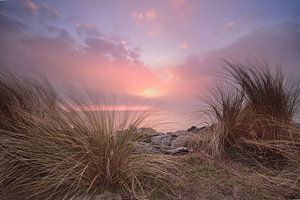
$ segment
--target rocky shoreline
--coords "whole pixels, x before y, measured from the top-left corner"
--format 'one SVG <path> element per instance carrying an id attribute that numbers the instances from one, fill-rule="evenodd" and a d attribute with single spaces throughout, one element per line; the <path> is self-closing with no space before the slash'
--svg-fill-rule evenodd
<path id="1" fill-rule="evenodd" d="M 138 133 L 139 132 L 146 135 L 144 140 L 140 141 L 135 144 L 135 149 L 136 153 L 144 153 L 165 154 L 175 155 L 182 154 L 186 154 L 194 151 L 191 142 L 195 141 L 194 139 L 199 136 L 205 134 L 207 131 L 207 127 L 203 127 L 199 128 L 194 126 L 186 130 L 181 130 L 174 132 L 170 132 L 166 133 L 158 132 L 152 128 L 142 128 L 138 129 Z"/>

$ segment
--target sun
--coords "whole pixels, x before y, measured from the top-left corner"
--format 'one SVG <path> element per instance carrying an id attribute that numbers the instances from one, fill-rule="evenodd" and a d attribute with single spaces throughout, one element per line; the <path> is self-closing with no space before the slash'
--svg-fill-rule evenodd
<path id="1" fill-rule="evenodd" d="M 162 96 L 162 92 L 155 88 L 145 88 L 140 94 L 139 92 L 139 96 L 150 98 L 154 98 Z"/>

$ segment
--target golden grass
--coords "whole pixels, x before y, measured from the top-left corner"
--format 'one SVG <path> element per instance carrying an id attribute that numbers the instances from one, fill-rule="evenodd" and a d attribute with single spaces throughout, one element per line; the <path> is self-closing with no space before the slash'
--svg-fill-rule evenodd
<path id="1" fill-rule="evenodd" d="M 249 184 L 255 184 L 254 178 L 264 179 L 269 181 L 264 181 L 265 187 L 271 187 L 275 186 L 286 193 L 290 190 L 296 191 L 299 195 L 299 188 L 300 178 L 299 174 L 300 164 L 300 132 L 299 125 L 296 124 L 296 117 L 299 112 L 300 98 L 300 91 L 297 83 L 290 82 L 286 83 L 284 74 L 278 69 L 272 72 L 267 65 L 259 66 L 250 65 L 234 64 L 226 62 L 228 67 L 226 68 L 233 80 L 233 82 L 237 87 L 229 92 L 218 89 L 217 93 L 213 93 L 212 99 L 207 102 L 208 109 L 205 113 L 211 119 L 210 138 L 203 146 L 205 151 L 214 156 L 225 158 L 225 157 L 240 161 L 248 166 L 252 166 L 256 168 L 253 179 L 249 179 Z"/>
<path id="2" fill-rule="evenodd" d="M 89 112 L 86 106 L 81 106 L 83 112 L 77 112 L 72 108 L 75 102 L 79 106 L 77 101 L 67 102 L 57 96 L 48 83 L 42 80 L 25 79 L 10 72 L 5 72 L 0 75 L 0 105 L 1 109 L 0 116 L 1 120 L 0 125 L 0 199 L 88 199 L 106 190 L 119 192 L 129 197 L 140 199 L 144 198 L 147 192 L 164 187 L 172 191 L 172 185 L 178 181 L 175 175 L 178 171 L 178 164 L 168 158 L 159 155 L 141 154 L 136 154 L 134 150 L 134 143 L 140 140 L 141 135 L 134 127 L 138 126 L 145 117 L 139 116 L 132 118 L 128 117 L 128 113 L 122 117 L 118 117 L 115 112 L 103 110 L 98 112 Z"/>
<path id="3" fill-rule="evenodd" d="M 209 153 L 215 156 L 220 156 L 224 153 L 225 147 L 229 144 L 233 144 L 240 135 L 242 130 L 243 122 L 240 121 L 243 107 L 244 103 L 244 96 L 237 92 L 232 92 L 224 90 L 218 88 L 212 93 L 214 98 L 210 99 L 206 101 L 207 107 L 205 113 L 211 121 L 210 123 L 214 125 L 210 127 L 211 135 L 211 139 L 209 140 L 208 149 Z"/>
<path id="4" fill-rule="evenodd" d="M 226 147 L 240 147 L 244 144 L 253 150 L 260 149 L 256 152 L 261 152 L 265 150 L 278 154 L 287 158 L 291 158 L 288 150 L 298 151 L 299 139 L 299 134 L 295 130 L 294 119 L 299 110 L 299 105 L 300 101 L 299 97 L 300 91 L 297 83 L 286 83 L 283 73 L 279 70 L 273 72 L 265 66 L 259 66 L 262 68 L 250 68 L 246 65 L 234 64 L 227 62 L 227 69 L 237 87 L 231 91 L 218 89 L 216 93 L 213 93 L 213 98 L 207 102 L 208 110 L 205 114 L 208 115 L 212 122 L 214 131 L 209 147 L 213 148 L 213 153 L 220 156 L 226 149 Z"/>
<path id="5" fill-rule="evenodd" d="M 286 122 L 288 123 L 292 121 L 299 110 L 300 102 L 300 89 L 298 84 L 294 82 L 287 82 L 285 75 L 282 71 L 282 66 L 269 66 L 267 63 L 257 62 L 246 64 L 238 64 L 226 62 L 227 66 L 227 70 L 233 78 L 234 82 L 242 93 L 245 94 L 245 98 L 248 106 L 254 113 L 267 117 L 276 119 L 278 121 Z"/>

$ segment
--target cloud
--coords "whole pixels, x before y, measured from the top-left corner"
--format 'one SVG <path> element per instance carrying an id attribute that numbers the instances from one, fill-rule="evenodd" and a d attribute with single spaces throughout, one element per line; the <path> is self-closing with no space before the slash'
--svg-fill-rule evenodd
<path id="1" fill-rule="evenodd" d="M 162 28 L 158 27 L 159 28 L 154 28 L 154 29 L 147 32 L 147 36 L 151 38 L 159 38 L 161 36 L 163 31 L 162 32 Z"/>
<path id="2" fill-rule="evenodd" d="M 57 19 L 59 16 L 58 12 L 47 4 L 45 3 L 34 3 L 30 0 L 26 0 L 25 2 L 28 2 L 29 6 L 34 10 L 32 10 L 34 14 L 46 17 L 49 19 Z"/>
<path id="3" fill-rule="evenodd" d="M 7 34 L 18 35 L 27 29 L 27 26 L 24 24 L 15 20 L 9 18 L 1 14 L 0 15 L 0 26 L 3 27 L 0 31 L 2 33 L 1 36 L 4 34 Z"/>
<path id="4" fill-rule="evenodd" d="M 229 22 L 228 22 L 224 24 L 223 25 L 218 32 L 221 33 L 232 32 L 237 30 L 238 28 L 238 26 L 235 22 L 231 21 Z"/>
<path id="5" fill-rule="evenodd" d="M 36 14 L 38 10 L 39 9 L 37 4 L 33 3 L 31 0 L 24 0 L 26 1 L 22 1 L 21 4 L 25 10 L 27 10 L 29 13 Z"/>
<path id="6" fill-rule="evenodd" d="M 170 1 L 172 7 L 180 17 L 183 17 L 191 13 L 193 9 L 191 2 L 188 0 L 169 0 L 169 3 Z"/>
<path id="7" fill-rule="evenodd" d="M 256 19 L 257 21 L 257 18 L 261 16 L 262 13 L 258 11 L 254 11 L 250 13 L 246 16 L 245 21 L 245 23 L 249 23 L 247 24 L 253 23 Z"/>
<path id="8" fill-rule="evenodd" d="M 146 10 L 144 14 L 145 18 L 149 20 L 154 20 L 155 19 L 157 15 L 155 10 L 153 9 L 149 9 L 151 10 Z"/>
<path id="9" fill-rule="evenodd" d="M 119 37 L 115 36 L 99 38 L 88 37 L 84 40 L 85 46 L 80 45 L 66 30 L 55 27 L 48 27 L 52 32 L 53 36 L 34 35 L 30 33 L 25 25 L 6 16 L 0 15 L 0 68 L 4 67 L 14 69 L 22 74 L 41 73 L 45 74 L 57 89 L 64 91 L 70 84 L 74 87 L 86 87 L 93 95 L 98 94 L 99 89 L 107 89 L 117 96 L 126 98 L 132 101 L 144 99 L 141 93 L 149 88 L 156 88 L 157 91 L 162 90 L 160 80 L 153 72 L 149 70 L 139 60 L 140 48 L 132 47 Z"/>
<path id="10" fill-rule="evenodd" d="M 96 26 L 92 24 L 82 23 L 84 24 L 80 23 L 77 23 L 75 26 L 76 30 L 78 34 L 90 37 L 97 37 L 101 35 L 98 30 Z"/>
<path id="11" fill-rule="evenodd" d="M 144 14 L 143 13 L 133 12 L 132 11 L 131 15 L 135 21 L 143 21 L 144 19 Z"/>
<path id="12" fill-rule="evenodd" d="M 88 51 L 90 51 L 98 53 L 102 55 L 106 55 L 114 59 L 123 59 L 134 60 L 138 59 L 140 53 L 134 50 L 127 49 L 123 43 L 119 43 L 115 41 L 110 41 L 105 39 L 95 38 L 87 38 L 85 41 L 85 43 L 88 47 Z"/>
<path id="13" fill-rule="evenodd" d="M 187 49 L 189 47 L 189 43 L 188 45 L 187 41 L 185 41 L 179 45 L 179 48 L 182 49 Z"/>
<path id="14" fill-rule="evenodd" d="M 179 7 L 185 4 L 186 2 L 186 0 L 171 0 L 172 5 L 176 7 Z"/>
<path id="15" fill-rule="evenodd" d="M 300 24 L 283 23 L 275 25 L 262 27 L 242 37 L 233 43 L 220 49 L 212 50 L 201 55 L 190 55 L 182 64 L 164 69 L 165 76 L 170 88 L 170 93 L 174 96 L 171 98 L 176 98 L 180 97 L 184 101 L 192 98 L 198 95 L 205 95 L 212 88 L 219 84 L 223 86 L 226 85 L 226 78 L 222 59 L 226 59 L 233 62 L 242 62 L 246 63 L 250 61 L 258 61 L 267 62 L 272 66 L 281 65 L 288 78 L 287 80 L 298 80 L 300 76 L 300 69 L 299 67 L 300 59 L 299 55 L 300 51 Z"/>
<path id="16" fill-rule="evenodd" d="M 153 38 L 159 36 L 159 32 L 155 31 L 149 31 L 147 34 L 147 36 Z"/>
<path id="17" fill-rule="evenodd" d="M 59 13 L 53 8 L 47 4 L 46 3 L 34 2 L 31 0 L 21 0 L 23 1 L 15 0 L 10 0 L 12 1 L 8 1 L 0 2 L 0 12 L 4 13 L 8 15 L 15 15 L 22 18 L 37 18 L 45 20 L 54 20 L 58 19 L 59 15 Z"/>
<path id="18" fill-rule="evenodd" d="M 137 12 L 135 11 L 131 12 L 131 15 L 134 20 L 138 23 L 140 23 L 146 21 L 151 21 L 155 20 L 157 16 L 157 12 L 153 9 L 150 9 L 146 10 L 142 12 Z"/>
<path id="19" fill-rule="evenodd" d="M 254 12 L 251 12 L 247 15 L 241 19 L 236 21 L 229 21 L 223 24 L 219 29 L 216 34 L 223 33 L 230 33 L 235 32 L 241 29 L 245 28 L 249 28 L 256 20 L 261 14 L 261 12 L 256 11 L 252 11 Z"/>

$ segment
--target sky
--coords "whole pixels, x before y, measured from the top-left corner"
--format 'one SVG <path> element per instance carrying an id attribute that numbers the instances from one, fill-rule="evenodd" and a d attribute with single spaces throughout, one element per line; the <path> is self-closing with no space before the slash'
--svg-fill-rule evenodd
<path id="1" fill-rule="evenodd" d="M 168 111 L 182 110 L 172 115 L 169 120 L 175 124 L 179 121 L 185 122 L 183 111 L 187 113 L 196 109 L 199 96 L 205 96 L 211 87 L 224 82 L 223 59 L 236 62 L 256 60 L 263 60 L 273 64 L 280 64 L 290 79 L 298 80 L 300 76 L 300 0 L 150 0 L 5 0 L 0 3 L 0 69 L 9 68 L 25 75 L 44 74 L 59 92 L 82 89 L 95 96 L 109 93 L 114 95 L 119 101 L 120 106 L 128 105 L 135 109 L 140 107 L 159 106 Z"/>

